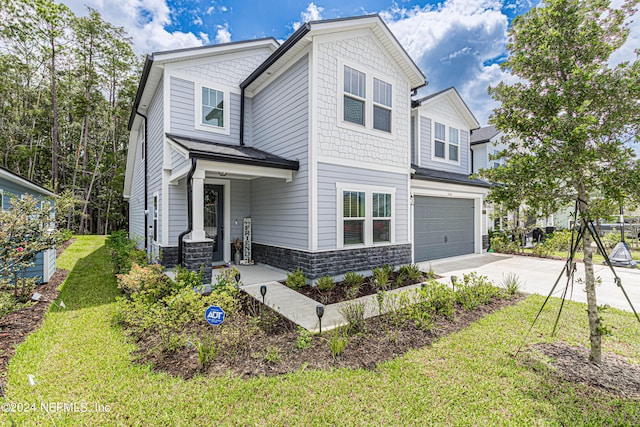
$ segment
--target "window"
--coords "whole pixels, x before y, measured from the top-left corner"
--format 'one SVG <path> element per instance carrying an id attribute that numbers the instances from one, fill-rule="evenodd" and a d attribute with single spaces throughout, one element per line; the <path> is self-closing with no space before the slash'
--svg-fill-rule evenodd
<path id="1" fill-rule="evenodd" d="M 201 124 L 215 126 L 220 128 L 224 128 L 224 92 L 202 86 L 201 90 L 202 94 Z"/>
<path id="2" fill-rule="evenodd" d="M 393 231 L 394 225 L 393 210 L 393 199 L 395 192 L 395 188 L 382 188 L 375 186 L 337 183 L 338 209 L 338 223 L 343 222 L 338 229 L 338 247 L 344 247 L 356 245 L 367 246 L 393 242 Z"/>
<path id="3" fill-rule="evenodd" d="M 364 243 L 365 202 L 365 192 L 344 191 L 343 196 L 343 216 L 344 220 L 343 229 L 344 245 L 360 244 Z"/>
<path id="4" fill-rule="evenodd" d="M 373 243 L 386 242 L 391 242 L 391 194 L 381 193 L 373 193 L 372 199 L 373 217 Z"/>
<path id="5" fill-rule="evenodd" d="M 392 85 L 376 78 L 373 79 L 374 89 L 373 124 L 373 128 L 387 132 L 391 132 L 391 117 L 392 95 Z"/>
<path id="6" fill-rule="evenodd" d="M 458 161 L 459 134 L 458 129 L 453 128 L 449 128 L 449 160 L 454 161 Z"/>
<path id="7" fill-rule="evenodd" d="M 158 196 L 156 193 L 153 198 L 153 241 L 157 241 L 158 239 L 158 230 L 157 232 L 158 226 Z"/>
<path id="8" fill-rule="evenodd" d="M 460 132 L 458 128 L 449 127 L 447 133 L 447 126 L 441 123 L 434 122 L 434 149 L 433 158 L 445 160 L 458 163 L 459 159 L 459 145 Z"/>
<path id="9" fill-rule="evenodd" d="M 366 88 L 366 74 L 345 65 L 344 70 L 344 120 L 353 123 L 361 125 L 365 125 L 365 110 Z"/>

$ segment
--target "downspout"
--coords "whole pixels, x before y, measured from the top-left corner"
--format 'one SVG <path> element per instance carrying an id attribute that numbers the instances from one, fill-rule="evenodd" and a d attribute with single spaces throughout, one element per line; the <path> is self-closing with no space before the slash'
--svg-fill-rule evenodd
<path id="1" fill-rule="evenodd" d="M 245 91 L 244 87 L 241 88 L 240 111 L 240 122 L 239 127 L 240 125 L 239 134 L 239 140 L 240 146 L 244 146 L 244 130 L 245 102 Z"/>
<path id="2" fill-rule="evenodd" d="M 148 166 L 148 142 L 147 138 L 148 134 L 147 117 L 140 113 L 139 113 L 136 108 L 135 113 L 140 116 L 144 119 L 144 184 L 144 243 L 145 251 L 149 252 L 148 251 L 148 213 L 149 215 L 148 206 L 148 182 L 147 178 Z"/>
<path id="3" fill-rule="evenodd" d="M 187 210 L 188 228 L 179 235 L 178 240 L 178 265 L 182 266 L 183 258 L 183 242 L 184 236 L 188 234 L 192 231 L 193 225 L 193 205 L 192 201 L 193 197 L 192 190 L 192 179 L 196 169 L 197 163 L 197 158 L 191 158 L 191 167 L 188 173 L 187 178 Z"/>

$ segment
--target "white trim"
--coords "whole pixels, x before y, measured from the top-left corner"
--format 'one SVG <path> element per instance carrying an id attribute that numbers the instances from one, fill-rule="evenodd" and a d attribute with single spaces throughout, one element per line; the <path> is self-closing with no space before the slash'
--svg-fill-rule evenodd
<path id="1" fill-rule="evenodd" d="M 461 128 L 456 125 L 451 125 L 451 122 L 446 120 L 431 118 L 431 159 L 432 161 L 444 163 L 457 166 L 461 166 L 461 153 L 460 134 Z M 442 158 L 435 156 L 435 143 L 436 139 L 435 132 L 435 125 L 438 124 L 445 126 L 444 152 L 445 156 L 446 157 Z M 449 160 L 449 145 L 457 145 L 451 143 L 449 137 L 449 130 L 452 128 L 458 130 L 458 142 L 457 146 L 458 150 L 458 157 L 457 161 Z"/>
<path id="2" fill-rule="evenodd" d="M 336 234 L 337 238 L 336 245 L 336 249 L 346 249 L 367 248 L 385 245 L 395 244 L 396 240 L 396 211 L 395 207 L 396 201 L 396 187 L 382 187 L 378 186 L 336 182 Z M 343 194 L 346 191 L 361 192 L 365 193 L 364 241 L 364 244 L 350 245 L 344 245 L 344 239 Z M 390 242 L 373 243 L 373 226 L 372 197 L 373 193 L 387 194 L 391 194 L 391 212 L 390 235 Z"/>
<path id="3" fill-rule="evenodd" d="M 231 114 L 230 95 L 229 89 L 222 85 L 202 81 L 199 79 L 195 79 L 198 81 L 194 81 L 195 98 L 194 105 L 194 128 L 198 130 L 220 134 L 230 135 L 230 118 Z M 202 89 L 205 88 L 223 93 L 223 126 L 221 127 L 204 123 L 201 122 L 202 108 Z"/>
<path id="4" fill-rule="evenodd" d="M 398 89 L 397 79 L 391 76 L 387 76 L 372 69 L 362 64 L 338 56 L 336 97 L 337 108 L 336 125 L 338 127 L 391 140 L 396 139 L 397 127 L 394 123 L 395 117 L 394 110 L 393 95 Z M 360 98 L 354 95 L 348 95 L 357 99 L 364 100 L 364 126 L 344 120 L 344 67 L 346 66 L 365 74 L 365 98 Z M 392 86 L 391 127 L 391 133 L 373 128 L 373 78 L 384 81 Z"/>
<path id="5" fill-rule="evenodd" d="M 224 229 L 223 234 L 223 238 L 221 243 L 223 246 L 223 262 L 230 262 L 231 258 L 230 240 L 231 226 L 231 183 L 230 179 L 204 178 L 204 184 L 217 185 L 223 186 L 223 212 L 224 217 L 223 224 Z"/>
<path id="6" fill-rule="evenodd" d="M 186 177 L 191 167 L 192 166 L 188 165 L 176 171 L 172 171 L 171 174 L 168 179 L 170 185 L 177 185 L 179 180 L 180 180 Z"/>
<path id="7" fill-rule="evenodd" d="M 161 211 L 161 203 L 160 196 L 158 190 L 152 194 L 152 204 L 153 210 L 151 218 L 151 221 L 153 229 L 151 235 L 153 244 L 157 244 L 160 243 L 160 238 L 161 236 L 158 229 L 161 223 L 161 219 L 158 211 Z M 155 239 L 153 237 L 155 233 Z"/>
<path id="8" fill-rule="evenodd" d="M 342 158 L 319 155 L 316 159 L 317 163 L 322 163 L 327 164 L 344 166 L 352 168 L 357 168 L 369 170 L 377 172 L 386 172 L 405 175 L 409 173 L 409 168 L 383 165 L 379 165 L 361 161 Z"/>
<path id="9" fill-rule="evenodd" d="M 264 177 L 285 179 L 286 182 L 292 182 L 293 170 L 273 168 L 261 166 L 256 166 L 204 160 L 198 160 L 198 168 L 207 171 L 222 173 L 242 175 L 252 178 Z"/>
<path id="10" fill-rule="evenodd" d="M 270 39 L 264 40 L 255 40 L 243 42 L 209 46 L 208 48 L 198 48 L 154 53 L 154 60 L 158 63 L 173 61 L 193 61 L 202 56 L 204 60 L 213 55 L 219 56 L 222 55 L 229 55 L 232 53 L 256 49 L 262 47 L 267 47 L 274 51 L 279 45 L 277 41 Z M 194 60 L 188 60 L 189 57 L 194 57 Z M 246 55 L 237 55 L 241 57 Z"/>
<path id="11" fill-rule="evenodd" d="M 175 142 L 169 138 L 165 138 L 166 141 L 172 149 L 182 156 L 183 158 L 188 159 L 189 157 L 189 151 Z"/>
<path id="12" fill-rule="evenodd" d="M 54 193 L 46 189 L 23 178 L 5 170 L 0 167 L 0 177 L 2 177 L 13 183 L 21 185 L 31 190 L 43 195 L 51 197 L 57 197 Z"/>
<path id="13" fill-rule="evenodd" d="M 306 55 L 309 54 L 311 57 L 311 49 L 306 45 L 301 51 L 297 53 L 283 65 L 279 66 L 277 70 L 271 74 L 267 74 L 268 78 L 262 82 L 253 89 L 245 89 L 245 96 L 251 98 L 255 96 L 259 93 L 269 85 L 276 79 L 291 69 L 292 66 Z M 266 74 L 270 71 L 265 71 Z"/>
<path id="14" fill-rule="evenodd" d="M 316 95 L 318 92 L 317 86 L 318 54 L 318 43 L 313 43 L 311 52 L 309 58 L 309 70 L 308 74 L 309 80 L 309 108 L 308 121 L 310 125 L 308 128 L 308 157 L 307 161 L 308 169 L 308 184 L 309 188 L 308 197 L 308 219 L 309 223 L 308 242 L 308 249 L 313 251 L 318 249 L 318 160 L 319 162 L 317 138 L 318 132 L 317 118 L 317 110 Z"/>

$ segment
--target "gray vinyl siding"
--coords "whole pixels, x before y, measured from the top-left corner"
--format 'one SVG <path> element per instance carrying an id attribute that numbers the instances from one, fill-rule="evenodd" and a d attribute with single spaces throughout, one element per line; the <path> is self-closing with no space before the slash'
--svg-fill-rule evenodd
<path id="1" fill-rule="evenodd" d="M 411 155 L 411 163 L 417 163 L 416 153 L 415 146 L 415 116 L 411 114 L 410 131 Z"/>
<path id="2" fill-rule="evenodd" d="M 286 182 L 282 179 L 262 178 L 251 181 L 251 208 L 253 240 L 258 243 L 298 249 L 308 249 L 308 231 L 309 227 L 308 210 L 308 101 L 308 56 L 305 56 L 256 95 L 252 101 L 252 117 L 246 121 L 253 126 L 252 146 L 290 160 L 299 160 L 300 170 L 294 173 L 292 182 Z"/>
<path id="3" fill-rule="evenodd" d="M 236 93 L 230 93 L 230 109 L 223 112 L 230 115 L 230 135 L 219 133 L 200 130 L 195 128 L 195 112 L 199 110 L 200 106 L 195 105 L 195 98 L 196 83 L 172 76 L 170 80 L 170 126 L 169 131 L 174 134 L 196 138 L 204 139 L 227 144 L 239 144 L 240 102 L 240 95 Z"/>
<path id="4" fill-rule="evenodd" d="M 188 213 L 187 196 L 186 179 L 183 179 L 178 182 L 178 185 L 169 185 L 169 225 L 168 246 L 178 246 L 178 236 L 188 228 Z"/>
<path id="5" fill-rule="evenodd" d="M 395 243 L 408 243 L 409 218 L 408 207 L 408 190 L 407 175 L 381 171 L 377 171 L 330 164 L 318 163 L 318 250 L 336 249 L 337 245 L 338 216 L 337 205 L 336 183 L 367 185 L 378 185 L 382 187 L 390 187 L 396 189 L 394 204 L 395 210 Z"/>
<path id="6" fill-rule="evenodd" d="M 184 157 L 179 153 L 174 150 L 172 150 L 171 160 L 171 164 L 172 172 L 177 172 L 190 165 L 190 163 L 189 159 Z"/>
<path id="7" fill-rule="evenodd" d="M 1 178 L 0 179 L 0 189 L 2 192 L 2 208 L 7 210 L 11 209 L 11 201 L 12 197 L 19 198 L 23 195 L 27 194 L 32 196 L 38 200 L 46 200 L 50 202 L 53 210 L 55 200 L 46 195 L 25 187 L 17 183 Z M 52 258 L 46 266 L 44 262 L 44 251 L 37 254 L 33 265 L 27 268 L 26 273 L 26 277 L 32 278 L 37 277 L 39 282 L 51 275 L 55 270 L 56 266 L 55 253 L 55 249 Z"/>
<path id="8" fill-rule="evenodd" d="M 162 175 L 164 139 L 163 114 L 163 95 L 162 90 L 163 86 L 161 82 L 150 104 L 148 115 L 148 145 L 147 149 L 148 161 L 148 168 L 147 172 L 148 184 L 148 198 L 149 226 L 153 226 L 153 198 L 155 193 L 158 192 L 158 228 L 157 232 L 158 240 L 160 244 L 162 233 L 162 214 L 161 209 L 163 201 L 162 198 Z"/>
<path id="9" fill-rule="evenodd" d="M 144 162 L 142 158 L 142 150 L 143 148 L 142 139 L 138 140 L 137 151 L 135 157 L 131 192 L 129 200 L 129 235 L 131 239 L 135 240 L 139 248 L 144 248 Z"/>
<path id="10" fill-rule="evenodd" d="M 236 238 L 242 239 L 243 233 L 243 218 L 251 216 L 251 188 L 250 181 L 244 180 L 232 180 L 230 187 L 231 192 L 230 199 L 231 203 L 230 210 L 230 216 L 231 231 L 229 235 L 225 237 L 228 242 L 232 242 Z M 235 223 L 236 219 L 238 222 L 237 226 Z"/>
<path id="11" fill-rule="evenodd" d="M 427 168 L 456 173 L 470 173 L 469 160 L 469 133 L 467 130 L 459 129 L 459 155 L 460 163 L 456 164 L 443 161 L 433 160 L 432 157 L 433 142 L 432 137 L 432 119 L 420 116 L 420 153 L 421 157 L 419 166 Z M 447 125 L 447 133 L 449 128 Z"/>
<path id="12" fill-rule="evenodd" d="M 431 162 L 432 141 L 431 120 L 430 118 L 420 116 L 419 120 L 420 120 L 419 144 L 420 152 L 420 166 L 424 167 L 428 167 Z"/>

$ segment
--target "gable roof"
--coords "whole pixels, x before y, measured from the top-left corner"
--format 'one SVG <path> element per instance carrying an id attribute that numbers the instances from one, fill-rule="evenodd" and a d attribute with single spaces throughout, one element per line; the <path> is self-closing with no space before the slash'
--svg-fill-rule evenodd
<path id="1" fill-rule="evenodd" d="M 50 197 L 57 197 L 54 193 L 28 179 L 14 173 L 0 166 L 0 178 L 3 178 L 13 183 L 21 186 L 28 189 Z"/>
<path id="2" fill-rule="evenodd" d="M 307 22 L 298 29 L 268 58 L 239 85 L 243 89 L 250 89 L 258 86 L 269 78 L 269 74 L 264 72 L 270 69 L 282 67 L 299 52 L 311 43 L 311 37 L 306 36 L 322 33 L 347 31 L 355 29 L 368 28 L 375 34 L 389 52 L 394 60 L 409 78 L 412 91 L 426 85 L 426 78 L 422 72 L 400 44 L 393 34 L 382 20 L 378 14 L 364 16 L 332 19 Z"/>
<path id="3" fill-rule="evenodd" d="M 442 99 L 447 98 L 451 101 L 468 124 L 470 129 L 476 129 L 480 127 L 479 123 L 472 112 L 455 87 L 450 87 L 434 93 L 412 101 L 412 108 L 419 108 L 438 101 Z"/>
<path id="4" fill-rule="evenodd" d="M 470 144 L 475 145 L 490 142 L 492 138 L 493 138 L 502 132 L 497 130 L 495 126 L 487 126 L 473 130 L 472 130 L 470 138 Z"/>

